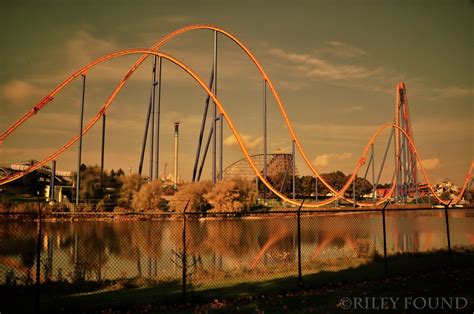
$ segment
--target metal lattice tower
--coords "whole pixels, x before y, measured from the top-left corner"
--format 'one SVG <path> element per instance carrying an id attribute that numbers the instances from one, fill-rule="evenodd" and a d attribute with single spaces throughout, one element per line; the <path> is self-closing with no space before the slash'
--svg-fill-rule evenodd
<path id="1" fill-rule="evenodd" d="M 409 197 L 418 196 L 418 184 L 417 171 L 416 154 L 415 149 L 404 135 L 401 130 L 396 130 L 395 151 L 395 163 L 396 169 L 395 173 L 396 177 L 395 198 L 396 201 L 406 201 Z M 406 88 L 404 82 L 397 85 L 397 96 L 395 120 L 395 124 L 401 128 L 413 142 L 413 134 L 410 117 L 407 98 Z"/>

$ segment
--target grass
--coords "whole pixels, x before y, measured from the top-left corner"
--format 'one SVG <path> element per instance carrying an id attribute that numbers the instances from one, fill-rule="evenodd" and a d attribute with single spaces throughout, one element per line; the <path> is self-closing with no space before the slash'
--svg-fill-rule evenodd
<path id="1" fill-rule="evenodd" d="M 431 297 L 466 297 L 469 301 L 469 307 L 463 311 L 472 313 L 474 309 L 474 295 L 472 285 L 474 278 L 474 268 L 465 268 L 448 271 L 435 272 L 405 276 L 391 277 L 390 279 L 343 284 L 333 284 L 317 289 L 307 289 L 296 291 L 228 300 L 216 300 L 212 302 L 203 304 L 194 304 L 185 308 L 176 309 L 180 312 L 196 312 L 209 313 L 224 312 L 265 313 L 303 313 L 316 312 L 321 313 L 348 312 L 340 307 L 340 299 L 345 298 L 353 299 L 366 297 L 377 299 L 383 297 L 401 298 L 395 310 L 385 310 L 386 313 L 399 313 L 403 310 L 404 298 Z M 366 312 L 368 310 L 359 309 L 350 312 Z M 156 312 L 165 308 L 156 308 Z"/>
<path id="2" fill-rule="evenodd" d="M 304 289 L 298 289 L 298 278 L 294 275 L 264 280 L 235 283 L 235 279 L 225 278 L 210 282 L 204 282 L 188 293 L 187 303 L 183 304 L 180 281 L 155 282 L 142 279 L 108 282 L 102 285 L 86 283 L 92 286 L 74 290 L 74 286 L 70 285 L 57 286 L 53 285 L 41 287 L 41 299 L 40 308 L 41 312 L 93 312 L 102 309 L 128 310 L 149 309 L 156 311 L 171 309 L 186 311 L 191 311 L 196 307 L 202 307 L 212 311 L 221 309 L 236 310 L 255 310 L 255 307 L 266 309 L 270 312 L 285 311 L 279 304 L 285 304 L 287 309 L 328 306 L 333 309 L 340 297 L 349 294 L 360 295 L 361 291 L 357 286 L 373 282 L 382 281 L 381 287 L 373 289 L 371 293 L 383 295 L 399 295 L 407 292 L 402 279 L 396 285 L 386 284 L 383 259 L 377 256 L 367 264 L 336 271 L 325 271 L 309 274 L 303 273 Z M 388 261 L 389 278 L 408 278 L 414 274 L 449 274 L 461 270 L 472 269 L 474 254 L 474 250 L 464 250 L 452 254 L 452 266 L 449 270 L 447 252 L 439 251 L 424 253 L 412 253 L 389 256 Z M 32 312 L 34 308 L 34 287 L 1 287 L 0 292 L 9 302 L 3 304 L 7 308 L 0 309 L 1 313 L 18 312 Z M 417 292 L 424 287 L 439 293 L 435 288 L 438 280 L 436 276 L 426 283 L 422 280 L 414 281 L 413 286 Z M 452 292 L 457 283 L 448 280 L 441 285 L 440 292 Z M 314 292 L 321 297 L 308 298 L 309 291 L 320 288 L 324 292 Z M 462 276 L 461 283 L 468 287 L 473 286 L 467 283 L 468 276 Z M 335 287 L 343 287 L 347 285 L 356 285 L 355 288 L 344 289 Z M 266 299 L 273 299 L 279 302 L 267 302 Z M 215 300 L 228 300 L 223 303 Z M 231 300 L 243 300 L 236 303 Z"/>

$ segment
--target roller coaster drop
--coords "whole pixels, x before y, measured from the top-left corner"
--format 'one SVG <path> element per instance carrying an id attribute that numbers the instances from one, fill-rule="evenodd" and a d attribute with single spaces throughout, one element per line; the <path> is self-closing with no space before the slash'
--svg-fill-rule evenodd
<path id="1" fill-rule="evenodd" d="M 96 65 L 112 59 L 127 55 L 137 54 L 142 55 L 130 69 L 100 109 L 83 128 L 81 122 L 81 132 L 49 156 L 25 170 L 0 178 L 0 185 L 13 181 L 39 168 L 48 162 L 54 160 L 84 136 L 102 116 L 105 127 L 105 114 L 115 98 L 131 76 L 149 55 L 153 55 L 155 59 L 153 74 L 154 75 L 150 109 L 155 101 L 155 87 L 161 85 L 156 80 L 156 57 L 161 68 L 162 59 L 167 60 L 181 68 L 196 81 L 212 100 L 215 106 L 213 123 L 211 127 L 213 134 L 213 181 L 217 179 L 216 170 L 216 142 L 217 126 L 216 121 L 220 120 L 221 137 L 222 141 L 222 124 L 224 118 L 250 166 L 260 181 L 272 192 L 285 202 L 294 205 L 300 205 L 297 201 L 282 194 L 267 181 L 265 168 L 262 174 L 249 154 L 241 137 L 217 96 L 217 58 L 217 34 L 225 35 L 239 46 L 253 62 L 262 76 L 264 85 L 264 107 L 266 113 L 266 90 L 268 86 L 278 106 L 290 133 L 294 145 L 311 171 L 334 195 L 330 198 L 314 203 L 304 203 L 305 208 L 314 208 L 322 206 L 340 199 L 356 204 L 355 199 L 348 199 L 344 195 L 354 181 L 360 168 L 365 164 L 370 151 L 370 157 L 367 167 L 366 175 L 371 164 L 374 189 L 374 202 L 357 202 L 358 206 L 365 207 L 381 204 L 393 196 L 396 201 L 402 201 L 414 192 L 418 193 L 418 166 L 431 192 L 441 204 L 449 205 L 449 202 L 440 198 L 435 192 L 428 178 L 413 140 L 413 135 L 408 108 L 406 89 L 403 83 L 397 84 L 394 123 L 387 123 L 378 128 L 366 146 L 351 175 L 342 188 L 338 191 L 327 182 L 319 173 L 312 164 L 299 141 L 281 100 L 272 82 L 258 61 L 246 46 L 232 34 L 221 28 L 210 25 L 191 25 L 171 33 L 159 41 L 149 49 L 129 49 L 111 53 L 97 59 L 78 70 L 65 80 L 0 135 L 1 144 L 12 132 L 54 99 L 55 95 L 79 76 L 83 77 L 83 93 L 85 89 L 85 78 L 88 71 Z M 191 31 L 201 29 L 206 29 L 214 32 L 214 55 L 213 74 L 209 88 L 195 72 L 179 60 L 158 50 L 165 43 L 176 36 Z M 380 199 L 375 199 L 375 188 L 379 180 L 393 135 L 395 135 L 395 170 L 392 180 L 392 185 L 388 193 Z M 374 167 L 375 161 L 373 146 L 380 133 L 386 128 L 393 128 L 376 180 Z M 465 179 L 460 194 L 450 204 L 456 204 L 460 200 L 472 178 L 474 164 L 471 160 L 471 164 Z M 264 153 L 266 157 L 266 117 L 264 113 Z M 153 164 L 150 165 L 150 178 L 157 177 L 157 160 L 155 160 L 155 175 L 153 175 Z M 158 150 L 159 141 L 158 137 L 155 145 Z M 220 162 L 222 159 L 222 142 L 221 143 Z M 217 108 L 221 116 L 217 118 Z M 153 148 L 153 138 L 150 143 Z M 219 172 L 222 174 L 222 165 Z"/>

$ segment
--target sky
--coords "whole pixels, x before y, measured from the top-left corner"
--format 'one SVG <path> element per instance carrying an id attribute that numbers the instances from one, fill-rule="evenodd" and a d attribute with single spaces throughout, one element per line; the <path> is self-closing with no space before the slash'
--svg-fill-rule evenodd
<path id="1" fill-rule="evenodd" d="M 348 173 L 352 171 L 371 136 L 379 126 L 394 119 L 396 83 L 405 82 L 415 142 L 431 181 L 436 183 L 448 178 L 458 184 L 462 184 L 473 157 L 473 2 L 468 0 L 444 1 L 189 1 L 126 1 L 50 0 L 44 1 L 4 0 L 0 5 L 0 130 L 4 130 L 77 69 L 105 54 L 128 48 L 148 48 L 168 33 L 190 24 L 213 24 L 228 30 L 245 43 L 261 63 L 277 89 L 304 149 L 318 171 L 323 173 L 338 170 Z M 205 97 L 204 91 L 184 72 L 169 62 L 164 62 L 162 78 L 160 157 L 160 174 L 173 172 L 173 122 L 180 121 L 180 173 L 184 180 L 190 180 Z M 218 95 L 252 154 L 263 153 L 262 96 L 263 81 L 254 65 L 237 46 L 222 35 L 218 37 Z M 55 99 L 13 133 L 0 147 L 0 166 L 31 159 L 42 160 L 78 133 L 81 95 L 81 80 L 77 79 L 60 93 Z M 107 113 L 105 168 L 137 172 L 151 85 L 151 57 L 134 74 Z M 138 57 L 134 55 L 109 61 L 93 68 L 87 75 L 85 106 L 85 122 L 94 115 Z M 166 43 L 160 50 L 176 57 L 194 70 L 207 82 L 212 67 L 213 35 L 212 31 L 200 30 L 184 34 Z M 268 92 L 268 152 L 291 152 L 291 138 L 272 96 Z M 97 123 L 84 138 L 82 162 L 91 165 L 100 163 L 101 124 Z M 244 157 L 226 126 L 224 132 L 224 167 Z M 57 159 L 59 170 L 74 170 L 77 162 L 77 144 Z M 386 131 L 375 144 L 376 168 L 380 165 L 388 136 Z M 390 180 L 393 172 L 393 156 L 384 169 L 381 182 Z M 297 166 L 300 174 L 310 174 L 309 169 L 297 154 Z M 210 157 L 203 172 L 203 178 L 211 178 Z M 148 173 L 146 159 L 144 172 Z"/>

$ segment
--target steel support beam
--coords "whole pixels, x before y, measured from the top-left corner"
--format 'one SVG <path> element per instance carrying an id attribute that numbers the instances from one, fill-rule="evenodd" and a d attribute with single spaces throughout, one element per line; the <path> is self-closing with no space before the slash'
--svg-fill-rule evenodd
<path id="1" fill-rule="evenodd" d="M 154 56 L 154 61 L 152 71 L 152 78 L 151 101 L 151 117 L 150 134 L 149 151 L 150 155 L 149 166 L 149 182 L 153 181 L 154 171 L 153 173 L 154 163 L 154 148 L 155 140 L 154 142 L 155 130 L 155 91 L 156 75 L 156 62 L 157 58 L 158 57 Z"/>
<path id="2" fill-rule="evenodd" d="M 394 202 L 397 203 L 398 201 L 398 194 L 399 176 L 399 167 L 397 157 L 397 142 L 395 139 L 394 144 L 394 155 L 395 173 L 395 179 L 394 198 Z M 397 132 L 398 134 L 398 128 L 396 131 L 393 127 L 394 132 Z"/>
<path id="3" fill-rule="evenodd" d="M 375 160 L 374 149 L 374 145 L 372 142 L 371 146 L 372 162 L 372 175 L 373 193 L 373 200 L 375 203 L 376 199 L 376 191 L 375 174 Z"/>
<path id="4" fill-rule="evenodd" d="M 173 181 L 174 179 L 173 186 L 174 190 L 177 190 L 178 180 L 178 155 L 179 135 L 179 122 L 175 122 L 174 125 L 175 126 L 174 131 L 174 170 Z"/>
<path id="5" fill-rule="evenodd" d="M 55 180 L 56 164 L 56 160 L 54 160 L 53 159 L 52 164 L 50 183 L 50 191 L 49 196 L 50 202 L 55 202 L 55 190 L 54 192 L 55 186 Z"/>
<path id="6" fill-rule="evenodd" d="M 213 128 L 216 132 L 213 132 L 212 139 L 212 183 L 216 183 L 217 175 L 216 173 L 217 141 L 217 106 L 214 102 L 213 111 Z M 213 93 L 217 96 L 217 31 L 214 31 L 214 42 L 213 59 L 214 85 Z"/>
<path id="7" fill-rule="evenodd" d="M 295 142 L 293 139 L 292 144 L 292 196 L 294 201 L 296 197 L 296 187 L 295 172 L 296 168 L 295 157 Z"/>
<path id="8" fill-rule="evenodd" d="M 145 152 L 146 148 L 147 137 L 148 133 L 151 113 L 152 107 L 152 99 L 150 94 L 149 106 L 148 107 L 146 122 L 145 125 L 145 129 L 143 139 L 142 148 L 141 152 L 139 165 L 138 170 L 139 175 L 141 176 L 143 167 L 144 157 Z"/>
<path id="9" fill-rule="evenodd" d="M 215 125 L 214 122 L 211 126 L 206 144 L 205 149 L 203 153 L 203 158 L 202 158 L 198 173 L 197 180 L 198 181 L 200 180 L 203 169 L 207 155 L 210 144 L 213 137 L 214 130 L 213 127 Z"/>
<path id="10" fill-rule="evenodd" d="M 103 113 L 102 118 L 102 132 L 101 151 L 101 189 L 103 192 L 104 180 L 104 168 L 105 146 L 106 126 L 106 115 L 107 114 Z"/>
<path id="11" fill-rule="evenodd" d="M 155 145 L 155 154 L 154 177 L 155 179 L 159 179 L 159 164 L 160 142 L 160 129 L 161 101 L 162 79 L 161 75 L 162 73 L 162 58 L 158 56 L 158 79 L 154 83 L 153 87 L 155 91 L 158 84 L 158 91 L 156 95 L 156 101 L 155 116 L 156 124 Z M 156 60 L 156 55 L 155 58 Z"/>
<path id="12" fill-rule="evenodd" d="M 378 185 L 380 180 L 381 176 L 384 166 L 386 159 L 390 146 L 395 130 L 396 129 L 392 129 L 392 131 L 390 134 L 389 140 L 388 140 L 387 144 L 382 161 L 377 177 L 376 182 L 376 186 Z"/>
<path id="13" fill-rule="evenodd" d="M 369 162 L 367 164 L 366 170 L 364 174 L 364 177 L 362 178 L 366 179 L 367 177 L 368 172 L 370 167 L 372 164 L 373 157 L 371 153 L 370 159 L 369 157 Z"/>
<path id="14" fill-rule="evenodd" d="M 81 107 L 80 114 L 79 133 L 78 154 L 77 172 L 76 179 L 76 205 L 79 205 L 80 195 L 80 173 L 82 153 L 82 141 L 83 125 L 84 107 L 85 99 L 86 79 L 86 75 L 82 73 L 82 92 Z"/>
<path id="15" fill-rule="evenodd" d="M 415 203 L 418 204 L 419 192 L 418 188 L 418 184 L 416 176 L 414 176 L 414 181 L 416 194 Z M 414 166 L 416 172 L 417 166 L 417 161 L 415 157 L 414 162 Z"/>
<path id="16" fill-rule="evenodd" d="M 315 195 L 315 200 L 318 201 L 318 179 L 319 178 L 315 177 L 315 191 L 316 197 Z"/>
<path id="17" fill-rule="evenodd" d="M 207 119 L 208 110 L 210 99 L 210 95 L 207 95 L 204 108 L 202 119 L 200 132 L 198 142 L 194 165 L 193 169 L 192 180 L 194 182 L 196 181 L 198 168 L 201 152 L 202 143 Z M 211 90 L 213 89 L 214 67 L 213 65 L 212 67 L 211 74 L 209 82 L 209 89 Z"/>
<path id="18" fill-rule="evenodd" d="M 264 158 L 264 162 L 263 171 L 264 179 L 267 180 L 267 112 L 266 87 L 267 83 L 265 79 L 264 78 L 263 85 L 263 144 Z M 263 195 L 264 201 L 265 203 L 266 195 L 266 187 L 264 184 L 263 189 Z"/>
<path id="19" fill-rule="evenodd" d="M 356 206 L 356 178 L 358 177 L 355 177 L 353 181 L 353 187 L 352 185 L 353 193 L 353 208 L 357 207 Z"/>

